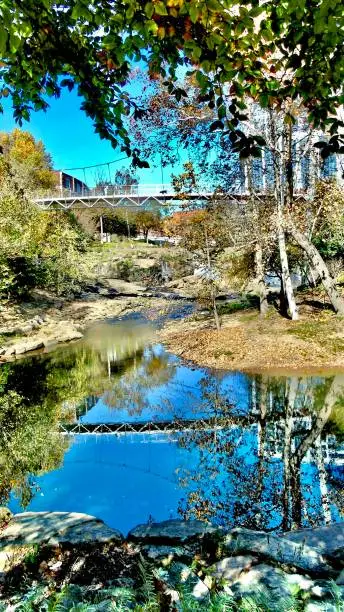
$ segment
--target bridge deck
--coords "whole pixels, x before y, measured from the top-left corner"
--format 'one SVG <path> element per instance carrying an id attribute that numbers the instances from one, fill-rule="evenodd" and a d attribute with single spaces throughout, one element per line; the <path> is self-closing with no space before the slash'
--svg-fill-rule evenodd
<path id="1" fill-rule="evenodd" d="M 98 189 L 89 190 L 82 192 L 72 192 L 65 190 L 57 191 L 35 200 L 36 204 L 43 210 L 51 208 L 59 207 L 66 210 L 73 208 L 115 208 L 122 207 L 134 209 L 147 206 L 167 206 L 174 202 L 184 200 L 185 196 L 192 201 L 202 201 L 207 200 L 213 197 L 213 192 L 204 191 L 200 191 L 184 194 L 176 193 L 171 185 L 154 184 L 152 185 L 140 185 L 122 186 L 101 191 Z M 246 198 L 247 194 L 243 192 L 241 193 L 235 193 L 226 195 L 227 198 L 238 199 Z"/>
<path id="2" fill-rule="evenodd" d="M 201 419 L 179 420 L 140 422 L 100 423 L 101 424 L 85 423 L 80 422 L 69 424 L 61 424 L 59 428 L 60 433 L 65 435 L 96 434 L 116 434 L 139 433 L 162 433 L 186 431 L 187 430 L 204 430 L 209 429 L 216 430 L 225 428 L 234 424 L 235 418 L 223 417 L 214 417 L 207 419 Z M 251 418 L 246 420 L 250 422 Z"/>

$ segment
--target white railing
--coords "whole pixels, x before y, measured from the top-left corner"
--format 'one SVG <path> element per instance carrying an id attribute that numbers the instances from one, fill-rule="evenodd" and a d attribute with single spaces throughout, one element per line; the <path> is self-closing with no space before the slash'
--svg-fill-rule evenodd
<path id="1" fill-rule="evenodd" d="M 94 198 L 99 197 L 123 197 L 128 196 L 132 198 L 136 196 L 141 197 L 147 196 L 156 197 L 161 197 L 174 194 L 174 190 L 172 185 L 168 183 L 164 184 L 143 184 L 121 185 L 113 185 L 98 187 L 87 189 L 84 188 L 78 191 L 74 191 L 64 188 L 58 189 L 52 194 L 45 196 L 46 198 L 51 197 L 61 197 L 59 198 L 76 197 Z"/>

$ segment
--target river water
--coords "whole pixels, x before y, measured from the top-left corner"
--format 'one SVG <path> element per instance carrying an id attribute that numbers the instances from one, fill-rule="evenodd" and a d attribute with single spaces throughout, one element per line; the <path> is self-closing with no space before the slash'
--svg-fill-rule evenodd
<path id="1" fill-rule="evenodd" d="M 136 524 L 173 518 L 198 518 L 229 526 L 234 525 L 276 531 L 298 526 L 312 526 L 340 520 L 344 504 L 344 374 L 327 373 L 310 376 L 296 373 L 292 376 L 248 375 L 238 372 L 219 372 L 193 366 L 170 354 L 154 340 L 153 325 L 141 317 L 98 324 L 91 328 L 83 341 L 53 352 L 2 365 L 0 369 L 0 504 L 8 504 L 13 511 L 32 510 L 78 511 L 94 515 L 125 533 Z M 83 423 L 83 433 L 59 433 L 62 424 L 69 431 Z M 119 433 L 120 426 L 136 422 L 135 432 Z M 111 433 L 98 433 L 93 430 L 96 425 L 110 425 Z M 180 424 L 181 420 L 187 421 L 187 428 Z"/>

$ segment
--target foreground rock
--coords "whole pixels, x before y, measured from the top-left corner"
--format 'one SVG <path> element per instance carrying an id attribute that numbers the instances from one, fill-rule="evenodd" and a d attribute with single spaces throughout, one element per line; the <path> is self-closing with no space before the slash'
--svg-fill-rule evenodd
<path id="1" fill-rule="evenodd" d="M 56 545 L 64 543 L 68 543 L 74 545 L 86 543 L 111 542 L 121 543 L 124 540 L 122 534 L 118 531 L 107 526 L 100 520 L 90 515 L 78 513 L 58 512 L 28 512 L 19 514 L 13 516 L 9 523 L 0 534 L 0 548 L 10 545 L 21 546 L 25 545 L 38 544 Z"/>
<path id="2" fill-rule="evenodd" d="M 164 543 L 168 542 L 181 543 L 188 543 L 201 540 L 209 536 L 213 536 L 220 532 L 219 528 L 197 520 L 184 521 L 178 520 L 169 520 L 158 523 L 144 524 L 139 525 L 130 531 L 128 535 L 128 539 L 137 542 L 143 542 Z"/>
<path id="3" fill-rule="evenodd" d="M 315 548 L 326 557 L 338 558 L 344 551 L 344 522 L 310 529 L 304 529 L 295 531 L 287 532 L 284 535 L 288 540 Z"/>
<path id="4" fill-rule="evenodd" d="M 0 356 L 3 358 L 13 357 L 44 348 L 49 348 L 60 343 L 64 343 L 80 339 L 84 336 L 70 321 L 61 321 L 57 323 L 48 325 L 37 333 L 21 339 L 12 343 L 5 347 L 0 349 Z"/>
<path id="5" fill-rule="evenodd" d="M 332 612 L 344 609 L 344 579 L 338 560 L 343 558 L 341 551 L 343 524 L 279 535 L 239 528 L 225 532 L 217 527 L 197 520 L 187 521 L 175 520 L 139 525 L 130 531 L 126 542 L 120 533 L 90 515 L 61 512 L 30 512 L 14 515 L 0 533 L 0 584 L 9 584 L 18 571 L 16 566 L 12 576 L 7 552 L 41 543 L 35 568 L 31 569 L 32 581 L 40 583 L 46 580 L 51 590 L 52 579 L 59 589 L 66 584 L 81 585 L 90 593 L 94 588 L 98 598 L 103 592 L 105 609 L 118 609 L 117 595 L 108 588 L 130 589 L 131 602 L 128 609 L 133 608 L 132 602 L 148 589 L 150 601 L 156 596 L 157 609 L 176 610 L 183 609 L 183 599 L 186 595 L 196 600 L 196 609 L 236 609 L 239 604 L 243 609 L 272 611 L 289 610 Z M 31 588 L 27 576 L 27 566 L 24 558 L 21 576 L 25 577 L 25 588 Z M 221 595 L 228 599 L 214 607 L 214 597 Z M 145 602 L 139 599 L 138 606 Z"/>
<path id="6" fill-rule="evenodd" d="M 284 537 L 277 536 L 263 532 L 253 531 L 246 529 L 238 528 L 233 530 L 224 538 L 224 547 L 226 551 L 232 554 L 253 553 L 280 564 L 299 569 L 315 575 L 334 575 L 333 569 L 317 549 L 309 546 L 303 543 L 294 542 Z"/>

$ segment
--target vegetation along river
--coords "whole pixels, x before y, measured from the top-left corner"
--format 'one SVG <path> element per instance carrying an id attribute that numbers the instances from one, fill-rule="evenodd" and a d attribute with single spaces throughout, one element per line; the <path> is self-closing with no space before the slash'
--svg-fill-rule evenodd
<path id="1" fill-rule="evenodd" d="M 199 518 L 227 526 L 238 525 L 266 530 L 281 530 L 296 526 L 319 525 L 339 520 L 344 504 L 344 425 L 343 412 L 344 374 L 325 373 L 311 376 L 295 372 L 293 376 L 249 375 L 238 372 L 214 371 L 193 366 L 167 352 L 154 338 L 154 326 L 141 316 L 93 325 L 82 341 L 59 350 L 4 364 L 0 367 L 0 504 L 8 504 L 13 511 L 30 510 L 79 511 L 95 515 L 125 533 L 137 523 L 178 517 Z"/>

